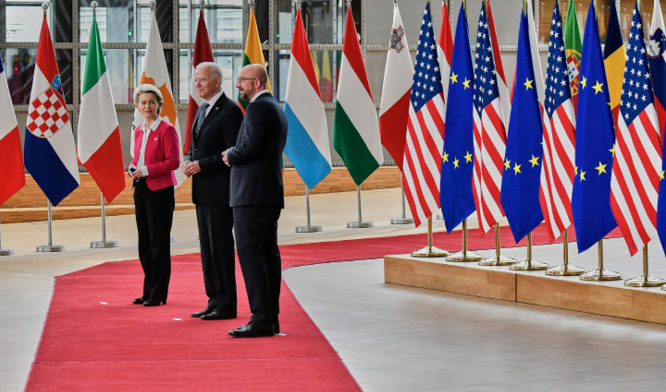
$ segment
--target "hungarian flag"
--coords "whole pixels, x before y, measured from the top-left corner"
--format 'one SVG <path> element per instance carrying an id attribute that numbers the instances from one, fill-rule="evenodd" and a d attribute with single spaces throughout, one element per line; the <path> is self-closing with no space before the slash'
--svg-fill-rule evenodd
<path id="1" fill-rule="evenodd" d="M 197 110 L 204 100 L 198 96 L 194 75 L 196 66 L 203 62 L 214 62 L 214 58 L 207 31 L 203 15 L 203 10 L 201 10 L 198 23 L 194 46 L 191 76 L 189 102 L 188 109 L 187 124 L 185 134 L 183 150 L 184 155 L 188 155 L 191 145 L 191 129 L 196 117 Z"/>
<path id="2" fill-rule="evenodd" d="M 652 85 L 644 39 L 643 22 L 637 4 L 634 9 L 629 37 L 627 67 L 624 73 L 624 79 L 616 133 L 617 141 L 615 145 L 611 187 L 611 204 L 615 218 L 621 230 L 626 243 L 632 256 L 652 239 L 657 232 L 656 228 L 658 195 L 662 161 L 660 136 L 657 113 L 653 103 Z"/>
<path id="3" fill-rule="evenodd" d="M 566 47 L 567 65 L 567 70 L 571 89 L 571 93 L 574 110 L 577 108 L 580 66 L 580 62 L 582 50 L 582 40 L 576 13 L 574 0 L 570 0 L 569 5 L 564 33 L 564 39 Z"/>
<path id="4" fill-rule="evenodd" d="M 266 65 L 265 59 L 262 51 L 260 38 L 258 32 L 255 15 L 253 6 L 250 11 L 248 31 L 247 36 L 245 49 L 242 66 L 245 66 L 249 64 L 260 64 L 264 66 Z M 244 114 L 249 102 L 240 97 L 240 93 L 239 91 L 238 99 L 238 103 Z M 269 80 L 266 86 L 269 92 L 272 92 Z"/>
<path id="5" fill-rule="evenodd" d="M 25 166 L 54 207 L 79 186 L 80 182 L 75 144 L 68 111 L 65 102 L 64 95 L 51 36 L 46 19 L 44 14 L 39 41 L 28 112 L 24 148 Z"/>
<path id="6" fill-rule="evenodd" d="M 0 188 L 0 206 L 14 194 L 25 185 L 25 175 L 21 150 L 21 141 L 16 117 L 13 109 L 6 76 L 1 57 L 0 60 L 0 154 L 3 158 L 0 167 L 0 180 L 2 184 Z"/>
<path id="7" fill-rule="evenodd" d="M 143 71 L 140 80 L 140 84 L 151 84 L 157 87 L 162 94 L 164 101 L 160 114 L 161 118 L 174 126 L 177 132 L 179 147 L 182 143 L 182 141 L 175 102 L 171 87 L 171 83 L 165 59 L 161 40 L 155 16 L 153 11 L 151 18 L 151 26 L 148 39 L 143 66 Z M 177 186 L 181 184 L 185 181 L 186 177 L 181 169 L 177 168 L 174 172 L 177 180 Z M 135 127 L 140 125 L 144 122 L 144 118 L 137 109 L 134 114 L 134 123 Z M 134 149 L 134 134 L 132 131 L 130 152 L 133 154 Z M 180 158 L 182 162 L 182 156 Z"/>
<path id="8" fill-rule="evenodd" d="M 611 6 L 604 50 L 604 65 L 608 83 L 608 89 L 610 96 L 610 104 L 612 109 L 614 120 L 614 124 L 617 124 L 622 90 L 626 58 L 625 50 L 615 1 L 611 1 Z"/>
<path id="9" fill-rule="evenodd" d="M 332 171 L 327 123 L 324 106 L 321 98 L 310 50 L 302 20 L 300 9 L 297 9 L 291 52 L 284 110 L 288 121 L 289 129 L 284 150 L 308 188 L 312 189 Z"/>
<path id="10" fill-rule="evenodd" d="M 397 3 L 394 4 L 393 22 L 390 37 L 383 83 L 383 90 L 379 113 L 379 123 L 382 143 L 393 158 L 398 167 L 403 171 L 403 159 L 409 114 L 410 99 L 412 84 L 413 67 L 403 24 Z"/>
<path id="11" fill-rule="evenodd" d="M 107 202 L 111 202 L 124 189 L 126 185 L 120 132 L 101 42 L 95 14 L 93 12 L 92 28 L 87 53 L 85 71 L 83 82 L 79 122 L 78 127 L 78 157 L 98 185 Z"/>

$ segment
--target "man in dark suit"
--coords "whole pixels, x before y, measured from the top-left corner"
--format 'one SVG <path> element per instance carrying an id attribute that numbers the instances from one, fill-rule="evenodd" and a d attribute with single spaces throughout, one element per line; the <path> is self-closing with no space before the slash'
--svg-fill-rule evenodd
<path id="1" fill-rule="evenodd" d="M 281 278 L 281 260 L 277 242 L 277 222 L 284 204 L 284 190 L 281 163 L 281 157 L 286 141 L 288 125 L 283 109 L 266 88 L 268 77 L 265 67 L 252 63 L 242 69 L 236 85 L 242 98 L 250 102 L 235 145 L 222 154 L 225 163 L 231 167 L 230 204 L 233 210 L 235 224 L 236 244 L 252 315 L 249 323 L 229 332 L 232 337 L 244 337 L 272 336 L 279 331 L 278 313 Z"/>
<path id="2" fill-rule="evenodd" d="M 207 306 L 203 311 L 192 313 L 191 317 L 199 317 L 204 320 L 215 320 L 235 318 L 237 314 L 237 301 L 235 271 L 235 257 L 233 232 L 233 215 L 229 203 L 230 170 L 221 159 L 221 152 L 235 144 L 243 117 L 240 107 L 226 96 L 221 88 L 222 70 L 216 63 L 207 62 L 197 65 L 194 76 L 197 93 L 205 101 L 200 106 L 191 129 L 191 146 L 183 170 L 186 175 L 192 176 L 192 198 L 196 208 L 205 291 L 209 298 Z"/>

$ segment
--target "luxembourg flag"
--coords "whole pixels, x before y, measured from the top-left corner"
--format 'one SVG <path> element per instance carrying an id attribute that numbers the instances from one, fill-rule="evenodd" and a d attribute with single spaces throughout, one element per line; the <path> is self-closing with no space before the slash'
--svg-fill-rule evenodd
<path id="1" fill-rule="evenodd" d="M 301 16 L 298 8 L 295 22 L 284 110 L 288 119 L 289 129 L 284 152 L 289 158 L 308 188 L 312 189 L 331 172 L 331 163 L 327 124 L 322 100 L 315 73 L 312 59 Z"/>
<path id="2" fill-rule="evenodd" d="M 118 194 L 122 192 L 126 185 L 120 132 L 114 104 L 95 13 L 93 14 L 92 29 L 88 47 L 82 93 L 78 131 L 78 157 L 98 185 L 107 202 L 112 202 Z"/>
<path id="3" fill-rule="evenodd" d="M 0 206 L 14 194 L 25 185 L 25 175 L 21 150 L 21 144 L 19 131 L 15 114 L 13 110 L 12 103 L 7 81 L 6 76 L 1 58 L 0 59 L 0 154 L 3 158 L 0 167 L 0 180 L 2 184 L 0 188 Z"/>
<path id="4" fill-rule="evenodd" d="M 80 182 L 75 144 L 60 77 L 50 32 L 44 15 L 40 36 L 27 119 L 24 148 L 25 166 L 51 203 L 55 206 L 79 186 Z"/>

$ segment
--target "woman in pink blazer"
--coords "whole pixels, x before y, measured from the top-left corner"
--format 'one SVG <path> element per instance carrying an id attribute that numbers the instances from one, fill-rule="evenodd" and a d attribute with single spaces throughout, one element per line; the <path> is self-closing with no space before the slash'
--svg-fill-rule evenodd
<path id="1" fill-rule="evenodd" d="M 142 84 L 134 92 L 134 104 L 144 118 L 144 123 L 135 129 L 134 157 L 128 169 L 128 175 L 136 180 L 133 182 L 135 211 L 138 233 L 138 253 L 144 274 L 143 291 L 141 296 L 133 300 L 134 305 L 155 306 L 166 303 L 171 270 L 170 249 L 170 233 L 175 205 L 174 190 L 176 179 L 173 171 L 180 167 L 180 152 L 177 133 L 173 126 L 160 118 L 159 113 L 164 101 L 161 92 L 154 85 Z"/>

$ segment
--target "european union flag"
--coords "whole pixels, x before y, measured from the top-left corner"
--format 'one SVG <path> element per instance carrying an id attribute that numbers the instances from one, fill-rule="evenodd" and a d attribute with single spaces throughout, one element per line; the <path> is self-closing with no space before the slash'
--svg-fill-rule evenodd
<path id="1" fill-rule="evenodd" d="M 581 61 L 577 116 L 576 149 L 576 174 L 574 180 L 572 200 L 572 211 L 579 253 L 583 252 L 600 240 L 617 226 L 610 206 L 610 189 L 615 137 L 608 85 L 602 56 L 596 16 L 593 4 L 591 3 L 585 28 Z"/>
<path id="2" fill-rule="evenodd" d="M 446 228 L 449 233 L 471 214 L 475 211 L 475 206 L 472 185 L 472 178 L 474 165 L 473 124 L 473 105 L 474 79 L 471 50 L 468 31 L 468 26 L 463 6 L 462 4 L 457 23 L 449 84 L 446 117 L 446 127 L 443 145 L 440 191 L 440 202 Z"/>
<path id="3" fill-rule="evenodd" d="M 501 203 L 507 218 L 516 243 L 528 234 L 544 220 L 539 199 L 540 178 L 542 167 L 543 148 L 542 144 L 543 134 L 542 120 L 535 82 L 535 71 L 533 67 L 531 50 L 530 46 L 528 21 L 526 15 L 522 12 L 518 40 L 517 65 L 513 89 L 513 96 L 511 118 L 520 120 L 510 122 L 508 133 L 501 190 Z"/>

